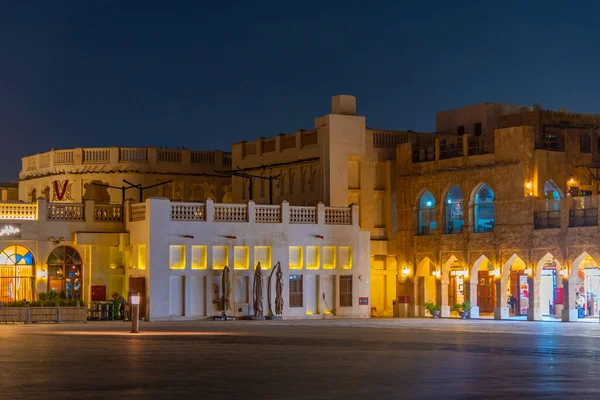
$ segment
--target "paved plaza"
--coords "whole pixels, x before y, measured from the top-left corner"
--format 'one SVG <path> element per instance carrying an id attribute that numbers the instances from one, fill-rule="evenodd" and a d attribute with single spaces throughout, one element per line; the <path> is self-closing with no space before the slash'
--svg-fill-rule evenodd
<path id="1" fill-rule="evenodd" d="M 477 320 L 389 319 L 367 320 L 314 320 L 141 323 L 141 334 L 130 334 L 128 322 L 94 322 L 78 325 L 0 325 L 2 348 L 0 355 L 0 398 L 107 399 L 189 398 L 208 399 L 376 399 L 545 398 L 600 398 L 598 383 L 600 324 Z"/>

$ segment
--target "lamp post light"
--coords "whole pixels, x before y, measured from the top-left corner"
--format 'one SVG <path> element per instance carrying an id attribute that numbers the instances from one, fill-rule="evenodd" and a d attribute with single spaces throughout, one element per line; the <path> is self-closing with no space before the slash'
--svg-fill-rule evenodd
<path id="1" fill-rule="evenodd" d="M 139 304 L 140 298 L 139 294 L 133 294 L 131 297 L 131 303 L 132 307 L 131 314 L 132 328 L 131 333 L 139 333 Z"/>

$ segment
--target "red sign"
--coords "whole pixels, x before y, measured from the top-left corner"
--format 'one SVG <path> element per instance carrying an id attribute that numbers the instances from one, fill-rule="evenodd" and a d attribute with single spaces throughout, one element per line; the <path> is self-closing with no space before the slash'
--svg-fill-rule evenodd
<path id="1" fill-rule="evenodd" d="M 359 297 L 359 305 L 367 305 L 369 304 L 368 299 L 368 297 Z"/>
<path id="2" fill-rule="evenodd" d="M 563 304 L 564 302 L 564 288 L 556 288 L 555 291 L 555 304 Z"/>

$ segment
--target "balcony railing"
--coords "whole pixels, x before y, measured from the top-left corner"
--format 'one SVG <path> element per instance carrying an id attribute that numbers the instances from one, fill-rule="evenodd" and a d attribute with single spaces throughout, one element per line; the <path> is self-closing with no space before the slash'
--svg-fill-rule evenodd
<path id="1" fill-rule="evenodd" d="M 444 159 L 459 158 L 463 156 L 463 144 L 462 137 L 452 138 L 442 139 L 440 143 L 440 159 Z"/>
<path id="2" fill-rule="evenodd" d="M 593 196 L 582 196 L 580 197 L 575 197 L 571 198 L 571 205 L 569 215 L 569 226 L 573 227 L 594 226 L 598 226 L 598 211 L 597 204 L 593 203 Z"/>
<path id="3" fill-rule="evenodd" d="M 414 136 L 413 149 L 413 163 L 425 162 L 430 161 L 435 161 L 435 142 L 436 136 L 432 135 L 423 136 Z"/>
<path id="4" fill-rule="evenodd" d="M 483 136 L 476 137 L 472 136 L 468 138 L 468 156 L 477 155 L 490 154 L 494 153 L 494 137 L 481 137 Z"/>
<path id="5" fill-rule="evenodd" d="M 534 229 L 545 229 L 560 228 L 560 210 L 555 211 L 534 211 Z"/>
<path id="6" fill-rule="evenodd" d="M 535 143 L 535 148 L 538 149 L 553 151 L 565 151 L 565 137 L 564 132 L 560 131 L 548 131 L 547 128 L 544 128 L 544 132 L 536 136 Z"/>

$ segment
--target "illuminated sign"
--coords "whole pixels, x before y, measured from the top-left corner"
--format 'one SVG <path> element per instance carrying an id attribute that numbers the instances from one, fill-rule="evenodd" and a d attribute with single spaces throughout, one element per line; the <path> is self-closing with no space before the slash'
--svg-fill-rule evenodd
<path id="1" fill-rule="evenodd" d="M 20 238 L 21 236 L 21 225 L 19 224 L 0 224 L 0 237 L 11 237 Z"/>
<path id="2" fill-rule="evenodd" d="M 359 305 L 366 305 L 370 304 L 368 302 L 368 297 L 359 297 Z"/>

